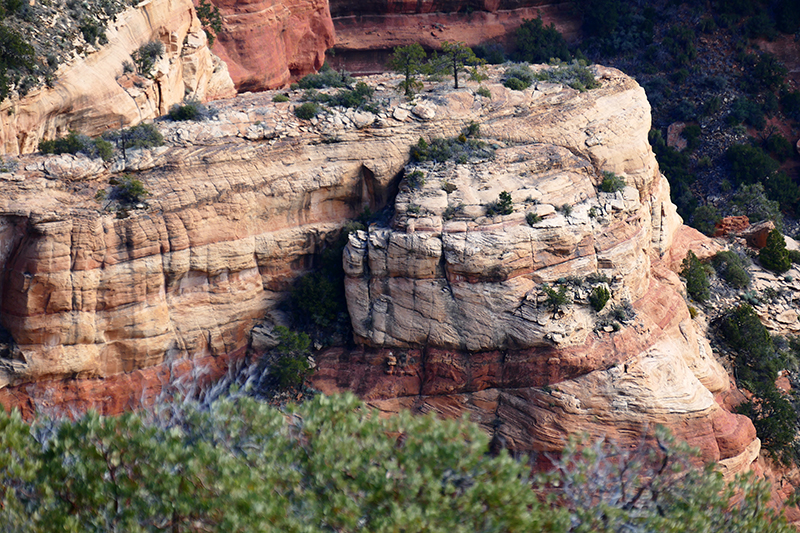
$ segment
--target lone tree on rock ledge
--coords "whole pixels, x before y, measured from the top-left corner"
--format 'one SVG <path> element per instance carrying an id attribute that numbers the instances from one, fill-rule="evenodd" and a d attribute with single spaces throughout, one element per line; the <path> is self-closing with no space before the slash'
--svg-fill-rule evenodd
<path id="1" fill-rule="evenodd" d="M 484 63 L 484 61 L 476 57 L 473 51 L 462 42 L 452 42 L 444 41 L 442 44 L 442 52 L 448 63 L 448 71 L 452 67 L 455 89 L 459 89 L 458 74 L 460 71 L 464 71 L 467 65 L 479 65 Z"/>
<path id="2" fill-rule="evenodd" d="M 405 80 L 399 85 L 404 91 L 405 96 L 409 98 L 413 97 L 415 93 L 422 89 L 422 83 L 415 78 L 420 71 L 427 54 L 419 43 L 415 43 L 410 45 L 401 47 L 395 47 L 387 65 L 392 70 L 405 75 Z"/>

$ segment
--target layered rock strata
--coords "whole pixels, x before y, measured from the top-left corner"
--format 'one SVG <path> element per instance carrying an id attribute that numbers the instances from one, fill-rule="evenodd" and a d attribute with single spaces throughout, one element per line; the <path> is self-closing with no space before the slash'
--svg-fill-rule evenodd
<path id="1" fill-rule="evenodd" d="M 182 102 L 187 95 L 202 100 L 234 96 L 235 90 L 225 65 L 209 51 L 205 34 L 189 0 L 150 0 L 121 13 L 106 30 L 107 44 L 60 67 L 52 86 L 36 88 L 22 98 L 11 98 L 0 103 L 0 155 L 13 155 L 35 151 L 41 138 L 51 139 L 66 135 L 70 129 L 94 136 L 108 129 L 125 127 L 165 114 L 173 104 Z M 131 54 L 144 44 L 156 39 L 164 45 L 166 51 L 155 64 L 151 78 L 124 74 L 123 62 L 131 61 Z"/>
<path id="2" fill-rule="evenodd" d="M 325 51 L 334 45 L 334 30 L 327 0 L 263 0 L 248 2 L 233 0 L 214 0 L 213 4 L 219 8 L 223 18 L 223 25 L 213 49 L 226 63 L 237 88 L 242 91 L 254 91 L 280 87 L 319 69 L 324 62 Z"/>
<path id="3" fill-rule="evenodd" d="M 667 267 L 671 248 L 684 234 L 647 141 L 650 111 L 643 89 L 617 70 L 597 68 L 602 87 L 585 93 L 543 81 L 525 91 L 512 91 L 499 84 L 499 71 L 490 70 L 489 97 L 478 95 L 474 82 L 458 92 L 435 85 L 409 103 L 392 90 L 397 78 L 373 79 L 379 113 L 335 109 L 310 121 L 300 121 L 291 113 L 300 95 L 283 104 L 272 103 L 270 93 L 216 103 L 219 114 L 213 122 L 161 124 L 168 146 L 131 153 L 105 166 L 81 157 L 27 158 L 22 172 L 0 176 L 2 324 L 18 344 L 4 359 L 2 401 L 7 405 L 30 401 L 44 386 L 26 383 L 77 378 L 74 395 L 59 386 L 59 396 L 85 405 L 120 406 L 113 398 L 95 397 L 98 382 L 152 386 L 168 367 L 201 360 L 220 361 L 247 348 L 250 329 L 267 315 L 280 322 L 277 307 L 293 280 L 312 266 L 314 255 L 350 216 L 394 202 L 393 223 L 351 235 L 346 257 L 348 303 L 361 352 L 331 352 L 320 358 L 316 385 L 325 390 L 353 389 L 386 411 L 408 406 L 454 416 L 470 410 L 488 427 L 497 419 L 507 440 L 520 450 L 556 450 L 575 430 L 633 438 L 655 423 L 665 423 L 702 450 L 706 459 L 720 459 L 734 471 L 746 467 L 759 450 L 750 420 L 723 410 L 713 398 L 728 389 L 728 379 L 690 319 L 677 278 Z M 419 138 L 456 137 L 472 122 L 479 123 L 483 139 L 497 148 L 494 160 L 420 165 L 426 182 L 419 188 L 399 179 Z M 150 193 L 146 207 L 119 219 L 92 200 L 112 172 L 133 172 Z M 586 305 L 590 289 L 601 285 L 610 289 L 613 304 L 631 303 L 617 332 L 607 309 L 598 315 Z M 596 278 L 568 288 L 573 304 L 556 313 L 544 307 L 543 282 L 557 286 L 564 277 Z M 504 191 L 511 193 L 515 210 L 511 215 L 485 216 L 485 208 Z M 604 171 L 616 172 L 628 185 L 617 193 L 598 192 Z M 529 226 L 526 213 L 534 211 L 541 220 Z"/>

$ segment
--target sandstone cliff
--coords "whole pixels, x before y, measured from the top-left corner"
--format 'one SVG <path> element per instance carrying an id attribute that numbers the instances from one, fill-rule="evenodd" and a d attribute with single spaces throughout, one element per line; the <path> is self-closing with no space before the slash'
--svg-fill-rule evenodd
<path id="1" fill-rule="evenodd" d="M 189 0 L 150 0 L 121 13 L 106 31 L 108 43 L 88 55 L 75 57 L 72 62 L 60 67 L 52 87 L 41 87 L 20 98 L 8 99 L 0 104 L 0 155 L 35 152 L 40 139 L 64 136 L 71 129 L 93 136 L 111 128 L 131 125 L 165 114 L 173 104 L 182 102 L 186 95 L 205 100 L 233 96 L 235 91 L 226 67 L 208 48 L 206 38 Z M 165 53 L 155 66 L 153 79 L 123 76 L 123 62 L 130 61 L 132 52 L 150 40 L 159 40 L 165 45 Z"/>
<path id="2" fill-rule="evenodd" d="M 256 91 L 283 86 L 319 69 L 324 62 L 325 51 L 334 45 L 334 31 L 327 0 L 264 0 L 249 2 L 241 2 L 234 0 L 213 0 L 223 16 L 223 27 L 213 48 L 215 52 L 226 62 L 236 87 L 242 91 Z"/>
<path id="3" fill-rule="evenodd" d="M 578 431 L 632 438 L 654 423 L 664 423 L 735 472 L 747 466 L 759 451 L 750 420 L 722 409 L 713 396 L 728 390 L 728 379 L 690 319 L 676 275 L 667 268 L 672 243 L 688 241 L 647 141 L 650 108 L 641 87 L 614 69 L 598 69 L 603 87 L 583 93 L 546 82 L 520 93 L 499 85 L 499 71 L 492 71 L 491 98 L 476 95 L 474 83 L 457 92 L 434 86 L 410 104 L 398 98 L 392 77 L 374 80 L 380 113 L 334 110 L 311 121 L 298 121 L 290 111 L 295 103 L 273 104 L 270 93 L 217 102 L 219 116 L 211 122 L 161 124 L 169 146 L 137 152 L 106 167 L 80 157 L 26 158 L 24 173 L 1 175 L 2 323 L 18 344 L 4 359 L 2 400 L 5 405 L 29 405 L 47 388 L 58 401 L 113 411 L 126 407 L 121 394 L 134 401 L 151 393 L 171 370 L 198 360 L 215 368 L 244 351 L 252 325 L 274 313 L 290 282 L 311 265 L 311 257 L 348 217 L 395 202 L 392 224 L 352 235 L 346 256 L 348 303 L 361 351 L 332 350 L 321 356 L 315 384 L 324 390 L 353 389 L 386 411 L 408 406 L 455 416 L 469 410 L 488 428 L 500 421 L 503 434 L 517 449 L 545 451 L 560 448 L 567 434 Z M 497 150 L 494 160 L 423 165 L 427 183 L 418 189 L 398 180 L 419 137 L 456 136 L 473 120 Z M 118 219 L 91 200 L 112 169 L 133 171 L 151 193 L 147 208 Z M 591 283 L 608 285 L 615 303 L 630 302 L 632 312 L 617 333 L 585 304 Z M 571 290 L 575 305 L 556 315 L 542 307 L 541 283 L 593 274 L 606 276 Z M 485 206 L 503 190 L 513 195 L 515 214 L 485 217 Z M 597 192 L 604 170 L 623 176 L 629 186 L 616 194 Z M 543 219 L 530 227 L 524 217 L 533 210 Z M 443 191 L 445 180 L 457 189 Z"/>

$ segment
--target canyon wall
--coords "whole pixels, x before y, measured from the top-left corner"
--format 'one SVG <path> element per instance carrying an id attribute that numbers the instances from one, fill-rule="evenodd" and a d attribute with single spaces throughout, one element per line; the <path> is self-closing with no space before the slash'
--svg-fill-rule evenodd
<path id="1" fill-rule="evenodd" d="M 319 69 L 324 62 L 325 51 L 334 45 L 334 30 L 327 0 L 261 0 L 244 2 L 237 0 L 214 0 L 213 4 L 219 8 L 223 18 L 223 24 L 213 48 L 214 52 L 226 62 L 236 87 L 241 91 L 256 91 L 283 86 Z"/>
<path id="2" fill-rule="evenodd" d="M 406 407 L 453 416 L 469 411 L 486 429 L 497 428 L 515 449 L 544 452 L 559 449 L 567 435 L 579 431 L 631 440 L 655 424 L 663 423 L 734 473 L 748 466 L 760 449 L 750 419 L 726 411 L 715 401 L 729 390 L 728 378 L 690 318 L 671 257 L 689 247 L 711 254 L 714 245 L 681 225 L 649 145 L 650 111 L 643 89 L 619 71 L 597 67 L 602 87 L 582 93 L 558 84 L 541 82 L 526 91 L 512 91 L 499 84 L 501 71 L 492 67 L 485 85 L 492 97 L 480 96 L 474 81 L 455 92 L 445 84 L 431 85 L 411 103 L 400 97 L 392 75 L 366 80 L 376 88 L 377 113 L 334 108 L 307 122 L 293 116 L 301 92 L 292 92 L 290 103 L 273 103 L 269 92 L 214 102 L 219 114 L 212 122 L 159 123 L 168 145 L 134 152 L 107 164 L 80 156 L 24 157 L 22 171 L 0 175 L 1 293 L 0 321 L 16 343 L 3 351 L 0 402 L 29 409 L 49 391 L 51 402 L 113 412 L 152 395 L 170 376 L 202 363 L 216 372 L 247 349 L 252 326 L 284 322 L 279 306 L 292 282 L 312 266 L 314 254 L 334 238 L 346 219 L 391 202 L 395 210 L 391 222 L 351 234 L 345 256 L 347 298 L 359 350 L 333 349 L 319 355 L 314 385 L 324 391 L 352 389 L 386 412 Z M 492 159 L 417 165 L 426 177 L 420 187 L 401 179 L 413 146 L 421 138 L 458 136 L 473 121 L 496 152 Z M 107 188 L 112 172 L 133 172 L 150 193 L 145 205 L 118 216 L 93 200 L 97 190 Z M 614 303 L 628 308 L 621 319 L 591 310 L 586 296 L 595 285 L 609 288 Z M 573 304 L 558 311 L 547 307 L 542 284 L 567 285 Z M 513 214 L 486 216 L 486 207 L 504 191 L 512 194 Z M 622 175 L 628 186 L 615 194 L 598 191 L 605 170 Z M 542 219 L 528 224 L 529 211 Z"/>
<path id="3" fill-rule="evenodd" d="M 0 155 L 13 155 L 36 151 L 40 139 L 51 139 L 66 135 L 70 129 L 93 136 L 106 130 L 128 126 L 165 114 L 173 104 L 182 102 L 186 95 L 203 100 L 234 96 L 235 90 L 225 65 L 209 51 L 205 34 L 189 0 L 149 0 L 121 13 L 105 31 L 109 42 L 92 53 L 77 57 L 61 66 L 51 87 L 44 86 L 34 89 L 22 98 L 10 98 L 0 103 Z M 152 79 L 123 73 L 123 63 L 131 60 L 131 53 L 152 39 L 164 43 L 165 52 L 154 67 Z"/>
<path id="4" fill-rule="evenodd" d="M 336 33 L 335 50 L 328 58 L 332 66 L 358 73 L 371 73 L 380 72 L 393 47 L 418 43 L 428 49 L 440 49 L 443 41 L 459 41 L 473 47 L 480 44 L 511 45 L 514 32 L 525 19 L 541 18 L 545 24 L 553 23 L 569 41 L 574 39 L 580 30 L 580 19 L 575 15 L 573 2 L 530 0 L 526 1 L 486 0 L 478 2 L 447 0 L 361 2 L 353 0 L 330 0 L 330 9 Z"/>

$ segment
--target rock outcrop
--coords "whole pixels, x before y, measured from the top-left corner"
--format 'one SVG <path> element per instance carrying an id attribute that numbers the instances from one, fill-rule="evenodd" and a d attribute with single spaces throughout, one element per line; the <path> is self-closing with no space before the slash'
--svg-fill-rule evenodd
<path id="1" fill-rule="evenodd" d="M 73 130 L 94 136 L 108 129 L 126 127 L 165 114 L 173 104 L 182 102 L 187 94 L 202 101 L 233 96 L 235 91 L 225 64 L 210 52 L 205 35 L 189 0 L 150 0 L 121 13 L 106 31 L 108 43 L 95 51 L 61 66 L 51 87 L 39 87 L 22 98 L 11 98 L 0 103 L 0 154 L 13 155 L 36 151 L 39 140 L 61 137 Z M 140 46 L 152 40 L 162 41 L 166 51 L 154 67 L 152 78 L 123 75 L 123 65 Z"/>
<path id="2" fill-rule="evenodd" d="M 582 93 L 560 85 L 541 82 L 526 91 L 512 91 L 499 84 L 499 70 L 490 69 L 489 98 L 477 94 L 474 82 L 458 92 L 434 86 L 408 104 L 391 87 L 398 79 L 374 79 L 378 113 L 339 110 L 302 122 L 291 113 L 300 93 L 290 103 L 272 104 L 270 93 L 217 102 L 218 116 L 211 122 L 162 124 L 168 146 L 131 153 L 94 172 L 83 172 L 94 163 L 82 157 L 25 158 L 25 172 L 0 175 L 2 323 L 18 345 L 4 359 L 2 402 L 9 405 L 32 401 L 43 379 L 79 379 L 81 394 L 58 393 L 83 405 L 112 405 L 110 398 L 92 397 L 91 380 L 152 385 L 168 366 L 190 361 L 224 359 L 247 348 L 250 329 L 265 316 L 278 317 L 277 306 L 292 281 L 312 265 L 313 256 L 350 216 L 394 202 L 395 214 L 390 225 L 352 234 L 345 258 L 349 307 L 360 350 L 321 355 L 315 384 L 323 390 L 353 389 L 384 410 L 412 407 L 454 416 L 469 410 L 488 428 L 501 421 L 501 431 L 518 450 L 557 450 L 570 432 L 581 431 L 630 439 L 661 422 L 735 472 L 747 467 L 760 448 L 749 419 L 727 412 L 714 399 L 728 389 L 728 378 L 689 316 L 678 279 L 665 260 L 684 232 L 647 140 L 651 113 L 643 89 L 617 70 L 597 68 L 603 87 Z M 483 140 L 495 146 L 495 159 L 420 165 L 426 179 L 421 188 L 399 180 L 418 138 L 456 137 L 472 122 L 480 124 Z M 113 170 L 134 172 L 150 192 L 147 209 L 136 209 L 119 219 L 91 200 Z M 574 303 L 560 311 L 544 307 L 543 283 L 567 286 Z M 586 303 L 590 289 L 607 287 L 621 314 L 594 313 Z M 503 191 L 511 192 L 515 213 L 485 217 L 485 207 Z M 614 194 L 597 191 L 606 170 L 622 176 L 628 185 Z M 528 225 L 528 211 L 542 218 Z"/>
<path id="3" fill-rule="evenodd" d="M 327 0 L 262 0 L 250 2 L 242 2 L 235 0 L 213 0 L 223 16 L 223 25 L 213 49 L 227 64 L 236 87 L 241 91 L 255 91 L 281 87 L 319 69 L 324 64 L 325 51 L 334 45 L 334 31 Z"/>

